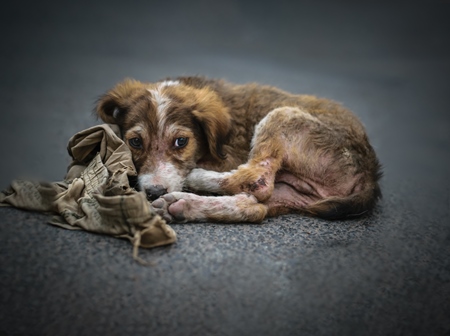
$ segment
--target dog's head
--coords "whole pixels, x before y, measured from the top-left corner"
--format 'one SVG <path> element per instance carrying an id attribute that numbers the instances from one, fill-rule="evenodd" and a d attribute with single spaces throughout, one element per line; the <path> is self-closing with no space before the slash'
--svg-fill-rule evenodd
<path id="1" fill-rule="evenodd" d="M 224 156 L 222 147 L 230 129 L 230 116 L 227 109 L 217 94 L 208 88 L 195 88 L 184 84 L 178 81 L 165 81 L 153 84 L 147 84 L 132 80 L 126 80 L 117 85 L 98 100 L 96 111 L 104 122 L 119 125 L 124 142 L 129 146 L 138 174 L 138 184 L 140 189 L 145 191 L 149 199 L 153 200 L 165 193 L 175 191 L 181 191 L 185 177 L 200 161 L 223 160 Z"/>

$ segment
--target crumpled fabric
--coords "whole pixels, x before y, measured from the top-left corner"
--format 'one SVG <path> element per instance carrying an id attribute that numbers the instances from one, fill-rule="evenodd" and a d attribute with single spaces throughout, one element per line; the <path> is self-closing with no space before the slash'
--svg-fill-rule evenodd
<path id="1" fill-rule="evenodd" d="M 73 160 L 63 181 L 50 183 L 20 180 L 13 181 L 7 190 L 0 192 L 0 206 L 11 206 L 23 209 L 54 214 L 48 223 L 72 230 L 82 230 L 129 239 L 135 248 L 133 254 L 136 259 L 140 260 L 137 255 L 138 247 L 149 248 L 170 244 L 176 242 L 176 233 L 160 216 L 155 213 L 145 194 L 137 191 L 131 186 L 129 181 L 137 176 L 130 150 L 119 136 L 121 132 L 116 125 L 108 124 L 102 124 L 77 133 L 69 140 L 68 151 Z"/>

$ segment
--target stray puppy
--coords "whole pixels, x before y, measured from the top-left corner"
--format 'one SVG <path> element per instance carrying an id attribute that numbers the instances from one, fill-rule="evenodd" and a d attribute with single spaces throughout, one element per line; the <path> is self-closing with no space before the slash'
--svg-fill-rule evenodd
<path id="1" fill-rule="evenodd" d="M 381 176 L 380 166 L 362 125 L 352 113 L 336 102 L 307 95 L 294 95 L 273 87 L 254 84 L 237 85 L 202 77 L 181 77 L 154 83 L 143 83 L 133 80 L 122 81 L 99 99 L 96 111 L 103 121 L 120 125 L 124 142 L 130 147 L 138 173 L 138 187 L 146 193 L 153 206 L 167 221 L 184 222 L 192 221 L 259 222 L 268 216 L 297 212 L 329 219 L 335 219 L 361 215 L 372 209 L 381 193 L 377 182 Z"/>

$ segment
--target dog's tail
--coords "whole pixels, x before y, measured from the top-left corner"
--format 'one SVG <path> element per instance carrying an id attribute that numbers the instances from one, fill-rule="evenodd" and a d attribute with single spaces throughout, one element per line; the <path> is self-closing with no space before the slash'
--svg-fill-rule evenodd
<path id="1" fill-rule="evenodd" d="M 374 184 L 357 193 L 344 197 L 330 197 L 308 205 L 302 210 L 311 215 L 330 220 L 357 217 L 365 214 L 372 210 L 377 202 L 382 196 L 379 184 L 375 183 Z"/>

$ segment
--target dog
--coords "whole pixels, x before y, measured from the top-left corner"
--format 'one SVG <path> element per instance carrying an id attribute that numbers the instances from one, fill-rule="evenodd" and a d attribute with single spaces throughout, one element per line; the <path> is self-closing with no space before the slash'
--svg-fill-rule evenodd
<path id="1" fill-rule="evenodd" d="M 274 87 L 253 83 L 238 85 L 223 80 L 192 76 L 165 79 L 155 83 L 144 83 L 130 79 L 121 82 L 98 99 L 95 111 L 104 122 L 119 125 L 124 141 L 130 149 L 138 174 L 137 188 L 145 192 L 155 211 L 169 222 L 261 222 L 265 217 L 291 213 L 300 213 L 332 220 L 359 216 L 370 211 L 381 196 L 379 184 L 381 167 L 363 126 L 354 114 L 337 102 L 315 96 L 292 94 Z"/>

